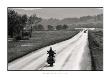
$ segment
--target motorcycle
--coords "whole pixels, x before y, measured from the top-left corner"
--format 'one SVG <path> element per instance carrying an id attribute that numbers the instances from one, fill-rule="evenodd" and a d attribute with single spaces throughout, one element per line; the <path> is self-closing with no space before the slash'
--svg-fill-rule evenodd
<path id="1" fill-rule="evenodd" d="M 54 62 L 55 64 L 55 55 L 53 54 L 57 54 L 51 49 L 53 48 L 50 48 L 50 51 L 46 51 L 49 53 L 46 53 L 50 55 L 47 57 L 47 63 L 50 64 L 51 68 L 53 65 Z"/>

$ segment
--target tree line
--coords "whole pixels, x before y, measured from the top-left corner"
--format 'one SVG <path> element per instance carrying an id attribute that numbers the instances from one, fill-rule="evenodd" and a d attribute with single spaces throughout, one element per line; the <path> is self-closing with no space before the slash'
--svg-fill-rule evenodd
<path id="1" fill-rule="evenodd" d="M 13 37 L 15 33 L 16 35 L 18 33 L 22 30 L 23 30 L 24 27 L 28 25 L 28 26 L 32 26 L 33 30 L 45 30 L 45 28 L 42 24 L 38 24 L 42 21 L 42 18 L 37 17 L 35 14 L 30 16 L 25 15 L 27 14 L 22 15 L 18 14 L 18 13 L 11 9 L 8 9 L 8 36 Z M 64 30 L 68 28 L 69 27 L 65 24 L 63 25 L 59 25 L 55 26 L 49 25 L 47 26 L 48 30 Z"/>
<path id="2" fill-rule="evenodd" d="M 67 30 L 68 29 L 68 25 L 64 24 L 65 25 L 56 25 L 58 26 L 51 25 L 47 25 L 47 30 L 51 31 L 54 30 Z M 41 31 L 42 30 L 46 30 L 42 24 L 39 24 L 35 26 L 34 27 L 35 32 L 36 30 Z"/>
<path id="3" fill-rule="evenodd" d="M 30 26 L 34 26 L 34 25 L 39 23 L 42 19 L 36 16 L 37 15 L 27 16 L 26 14 L 22 15 L 19 14 L 13 10 L 9 9 L 8 10 L 8 36 L 13 37 L 15 33 L 16 34 L 19 33 L 22 29 L 23 31 L 23 29 L 26 25 Z"/>

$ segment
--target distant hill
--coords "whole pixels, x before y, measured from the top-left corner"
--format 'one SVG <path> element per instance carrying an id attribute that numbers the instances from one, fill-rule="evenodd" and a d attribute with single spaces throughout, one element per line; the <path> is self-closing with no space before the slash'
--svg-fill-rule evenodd
<path id="1" fill-rule="evenodd" d="M 85 16 L 78 18 L 65 18 L 61 20 L 50 18 L 52 19 L 44 19 L 39 23 L 43 25 L 43 26 L 52 25 L 54 26 L 66 24 L 71 27 L 71 26 L 76 28 L 77 27 L 81 27 L 83 26 L 81 25 L 85 25 L 85 26 L 82 27 L 89 27 L 91 26 L 86 26 L 85 24 L 99 24 L 99 23 L 102 25 L 98 26 L 100 25 L 97 26 L 97 25 L 93 27 L 99 27 L 102 28 L 103 26 L 102 27 L 103 21 L 103 14 L 97 14 L 99 15 L 91 16 Z"/>

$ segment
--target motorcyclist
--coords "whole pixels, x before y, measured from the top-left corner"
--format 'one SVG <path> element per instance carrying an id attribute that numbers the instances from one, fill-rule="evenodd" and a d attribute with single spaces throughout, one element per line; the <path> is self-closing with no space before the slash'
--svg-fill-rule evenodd
<path id="1" fill-rule="evenodd" d="M 46 54 L 50 54 L 49 55 L 47 59 L 47 63 L 51 65 L 49 66 L 53 66 L 53 62 L 54 64 L 55 62 L 54 56 L 55 58 L 54 54 L 56 54 L 52 49 L 52 48 L 51 46 L 49 51 L 47 51 L 48 53 Z"/>
<path id="2" fill-rule="evenodd" d="M 49 51 L 46 51 L 49 53 L 46 53 L 50 55 L 49 56 L 55 57 L 54 54 L 56 54 L 52 49 L 52 48 L 51 46 Z"/>

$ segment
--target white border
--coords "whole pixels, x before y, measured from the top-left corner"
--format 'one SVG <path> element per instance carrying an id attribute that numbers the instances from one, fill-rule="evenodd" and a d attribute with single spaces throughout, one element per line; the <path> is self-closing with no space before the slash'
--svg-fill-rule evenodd
<path id="1" fill-rule="evenodd" d="M 100 78 L 104 78 L 106 76 L 109 78 L 109 73 L 110 63 L 109 58 L 110 60 L 109 56 L 110 58 L 109 44 L 107 43 L 110 43 L 109 32 L 110 31 L 109 20 L 110 18 L 106 19 L 105 18 L 106 18 L 110 15 L 109 8 L 109 4 L 110 6 L 109 2 L 105 2 L 104 4 L 104 0 L 0 0 L 0 28 L 1 26 L 0 31 L 0 77 L 3 78 L 10 78 L 8 77 L 15 78 L 22 78 L 20 77 L 27 78 L 34 78 L 32 77 L 40 78 L 38 77 L 42 78 L 43 77 L 48 78 L 46 77 L 50 78 L 54 78 L 58 77 L 63 78 L 61 77 L 66 78 L 70 77 L 75 78 L 98 78 L 96 77 Z M 104 43 L 105 43 L 104 46 L 104 71 L 97 71 L 99 72 L 95 71 L 52 71 L 54 72 L 50 71 L 7 71 L 7 41 L 6 43 L 7 39 L 7 7 L 104 7 L 104 10 L 107 12 L 104 12 Z M 106 5 L 106 9 L 105 7 Z"/>

